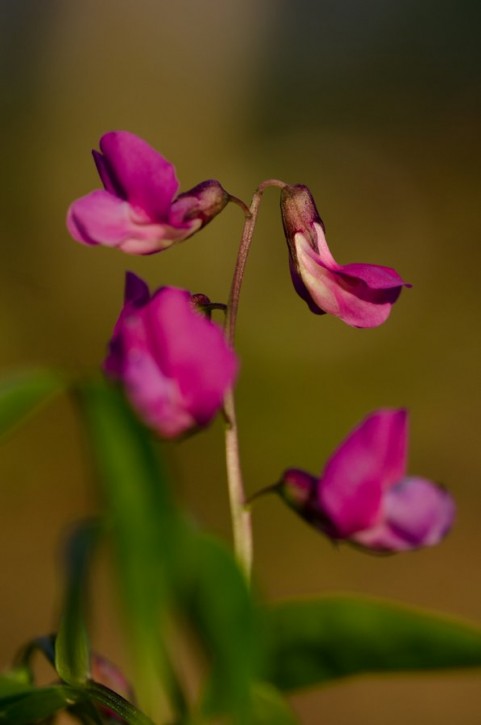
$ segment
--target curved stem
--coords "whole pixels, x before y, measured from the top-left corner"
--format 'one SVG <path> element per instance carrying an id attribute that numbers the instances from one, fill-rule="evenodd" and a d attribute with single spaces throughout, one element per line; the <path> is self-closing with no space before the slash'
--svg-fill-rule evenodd
<path id="1" fill-rule="evenodd" d="M 232 390 L 225 395 L 224 408 L 227 422 L 225 436 L 227 477 L 236 556 L 248 579 L 251 573 L 253 552 L 252 539 L 251 513 L 246 506 L 246 499 L 241 468 L 234 394 Z M 271 179 L 265 181 L 260 184 L 254 194 L 248 210 L 244 203 L 240 204 L 245 214 L 245 221 L 237 257 L 227 308 L 225 324 L 226 337 L 230 345 L 234 348 L 237 317 L 240 293 L 247 259 L 251 244 L 259 208 L 264 190 L 269 186 L 284 187 L 284 182 Z"/>

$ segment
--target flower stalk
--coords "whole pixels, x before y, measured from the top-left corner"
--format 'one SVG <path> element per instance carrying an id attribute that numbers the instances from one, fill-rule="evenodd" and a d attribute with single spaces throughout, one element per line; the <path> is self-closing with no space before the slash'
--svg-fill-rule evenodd
<path id="1" fill-rule="evenodd" d="M 251 575 L 253 553 L 251 513 L 247 504 L 240 459 L 238 431 L 234 394 L 231 388 L 224 398 L 224 409 L 226 418 L 225 441 L 228 490 L 233 530 L 234 546 L 237 558 L 248 580 Z M 254 193 L 250 207 L 239 204 L 244 209 L 245 220 L 230 291 L 225 320 L 225 330 L 227 341 L 231 347 L 235 348 L 235 335 L 240 294 L 247 260 L 250 249 L 258 213 L 264 190 L 269 187 L 284 188 L 285 183 L 275 179 L 270 179 L 261 183 Z"/>

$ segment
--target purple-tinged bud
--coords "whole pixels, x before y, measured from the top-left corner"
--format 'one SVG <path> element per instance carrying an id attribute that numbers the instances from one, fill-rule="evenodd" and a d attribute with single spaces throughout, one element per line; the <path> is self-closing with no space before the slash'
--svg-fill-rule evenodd
<path id="1" fill-rule="evenodd" d="M 283 225 L 289 249 L 294 260 L 296 259 L 296 248 L 293 240 L 298 232 L 306 235 L 310 241 L 313 248 L 317 251 L 317 237 L 313 232 L 315 223 L 319 223 L 324 230 L 324 225 L 320 217 L 313 198 L 307 186 L 298 184 L 296 185 L 288 185 L 282 188 L 281 193 L 281 208 Z"/>
<path id="2" fill-rule="evenodd" d="M 229 201 L 230 195 L 226 192 L 218 181 L 214 180 L 207 180 L 194 187 L 190 190 L 179 195 L 171 206 L 171 219 L 177 224 L 186 224 L 194 222 L 200 222 L 199 229 L 207 224 L 217 215 L 222 211 Z"/>
<path id="3" fill-rule="evenodd" d="M 329 534 L 332 529 L 329 524 L 328 520 L 319 507 L 317 501 L 318 479 L 314 476 L 306 472 L 299 469 L 286 469 L 276 490 L 285 503 L 309 523 L 319 529 Z"/>
<path id="4" fill-rule="evenodd" d="M 316 493 L 317 481 L 316 477 L 298 469 L 287 469 L 282 476 L 278 489 L 277 489 L 282 498 L 294 509 L 300 513 L 306 510 Z"/>
<path id="5" fill-rule="evenodd" d="M 200 312 L 209 312 L 209 307 L 211 302 L 208 296 L 202 293 L 195 293 L 191 295 L 191 301 L 195 309 Z"/>
<path id="6" fill-rule="evenodd" d="M 135 703 L 135 698 L 132 687 L 120 669 L 109 660 L 101 655 L 94 653 L 91 659 L 91 679 L 96 682 L 108 688 L 130 702 Z M 124 722 L 120 716 L 108 707 L 101 705 L 100 709 L 103 716 L 108 719 L 117 721 Z"/>
<path id="7" fill-rule="evenodd" d="M 286 185 L 281 192 L 281 210 L 284 228 L 289 250 L 291 275 L 296 291 L 314 313 L 319 314 L 328 313 L 338 317 L 351 326 L 365 328 L 378 326 L 386 320 L 403 286 L 409 287 L 393 269 L 377 265 L 356 263 L 344 265 L 337 264 L 330 251 L 325 236 L 325 229 L 309 189 L 302 185 Z"/>

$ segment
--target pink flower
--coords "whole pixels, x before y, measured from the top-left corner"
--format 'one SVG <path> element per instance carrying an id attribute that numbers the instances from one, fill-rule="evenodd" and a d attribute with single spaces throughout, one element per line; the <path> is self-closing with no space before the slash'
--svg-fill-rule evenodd
<path id="1" fill-rule="evenodd" d="M 162 251 L 176 242 L 184 240 L 205 225 L 222 210 L 229 200 L 229 196 L 217 181 L 211 180 L 202 183 L 174 199 L 179 187 L 174 166 L 142 139 L 127 131 L 114 131 L 104 135 L 100 140 L 101 153 L 94 150 L 93 155 L 104 189 L 94 191 L 72 203 L 67 213 L 67 228 L 75 240 L 88 245 L 100 245 L 118 248 L 127 253 L 144 255 Z"/>
<path id="2" fill-rule="evenodd" d="M 296 291 L 314 313 L 319 314 L 328 313 L 338 317 L 351 326 L 362 328 L 376 327 L 386 320 L 403 287 L 409 287 L 394 269 L 377 265 L 356 263 L 341 265 L 335 261 L 327 245 L 324 226 L 308 187 L 301 185 L 283 187 L 281 194 L 281 208 L 284 227 L 289 249 L 291 275 Z"/>
<path id="3" fill-rule="evenodd" d="M 407 411 L 384 409 L 372 413 L 354 430 L 329 459 L 319 479 L 303 471 L 292 469 L 286 471 L 277 489 L 282 498 L 304 518 L 335 540 L 344 540 L 374 551 L 395 552 L 437 544 L 450 529 L 455 515 L 455 505 L 451 496 L 441 487 L 425 478 L 406 476 L 407 438 Z"/>
<path id="4" fill-rule="evenodd" d="M 189 292 L 171 287 L 162 287 L 151 296 L 145 283 L 132 273 L 127 273 L 124 305 L 114 330 L 104 368 L 108 376 L 121 382 L 131 403 L 145 422 L 165 438 L 173 438 L 194 428 L 208 425 L 222 405 L 224 396 L 234 383 L 238 367 L 236 357 L 232 349 L 228 347 L 221 329 L 196 309 Z"/>

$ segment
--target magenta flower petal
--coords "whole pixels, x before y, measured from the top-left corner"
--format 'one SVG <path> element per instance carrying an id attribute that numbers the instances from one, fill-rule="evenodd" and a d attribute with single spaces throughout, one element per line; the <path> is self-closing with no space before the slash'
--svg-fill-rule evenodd
<path id="1" fill-rule="evenodd" d="M 113 173 L 113 171 L 110 167 L 105 156 L 97 150 L 93 149 L 92 154 L 97 170 L 104 187 L 104 189 L 113 195 L 125 200 L 126 198 L 126 194 L 120 185 Z"/>
<path id="2" fill-rule="evenodd" d="M 222 404 L 225 391 L 230 387 L 237 371 L 237 361 L 230 348 L 227 347 L 224 336 L 219 328 L 200 314 L 192 311 L 191 297 L 189 293 L 169 287 L 161 289 L 153 298 L 150 306 L 146 310 L 151 331 L 156 334 L 155 345 L 163 349 L 162 364 L 166 374 L 175 378 L 187 407 L 199 425 L 205 425 L 210 421 Z"/>
<path id="3" fill-rule="evenodd" d="M 378 518 L 384 490 L 404 476 L 406 463 L 407 431 L 407 419 L 405 410 L 381 410 L 367 417 L 348 437 L 335 452 L 326 465 L 318 490 L 319 503 L 342 538 L 348 536 L 353 532 L 371 526 Z"/>
<path id="4" fill-rule="evenodd" d="M 385 409 L 371 414 L 353 431 L 330 458 L 319 480 L 297 469 L 287 469 L 276 489 L 283 499 L 307 521 L 335 540 L 345 540 L 370 550 L 391 552 L 407 550 L 437 544 L 446 534 L 454 521 L 455 505 L 449 493 L 431 481 L 417 477 L 406 477 L 407 425 L 407 411 Z"/>
<path id="5" fill-rule="evenodd" d="M 179 289 L 164 286 L 150 297 L 144 282 L 131 273 L 127 276 L 125 303 L 115 327 L 104 366 L 105 372 L 122 383 L 130 400 L 146 423 L 167 438 L 175 437 L 195 427 L 207 425 L 221 407 L 227 390 L 234 384 L 237 371 L 237 362 L 234 352 L 228 347 L 221 329 L 195 309 L 190 293 Z"/>
<path id="6" fill-rule="evenodd" d="M 326 242 L 323 225 L 312 197 L 306 186 L 286 186 L 281 193 L 281 210 L 290 253 L 290 264 L 291 274 L 296 291 L 305 300 L 312 311 L 319 314 L 328 313 L 338 317 L 351 326 L 364 328 L 375 327 L 383 323 L 389 316 L 392 306 L 399 296 L 403 286 L 408 286 L 393 268 L 376 265 L 354 263 L 346 265 L 339 265 L 333 257 Z"/>
<path id="7" fill-rule="evenodd" d="M 113 131 L 102 136 L 99 144 L 105 160 L 105 165 L 108 170 L 107 174 L 116 189 L 122 190 L 125 199 L 135 208 L 142 209 L 146 214 L 147 218 L 153 221 L 167 221 L 171 203 L 179 187 L 174 166 L 145 141 L 132 133 L 125 131 Z"/>
<path id="8" fill-rule="evenodd" d="M 151 296 L 146 282 L 132 272 L 127 272 L 125 277 L 124 300 L 124 313 L 131 306 L 140 307 L 146 304 Z"/>

